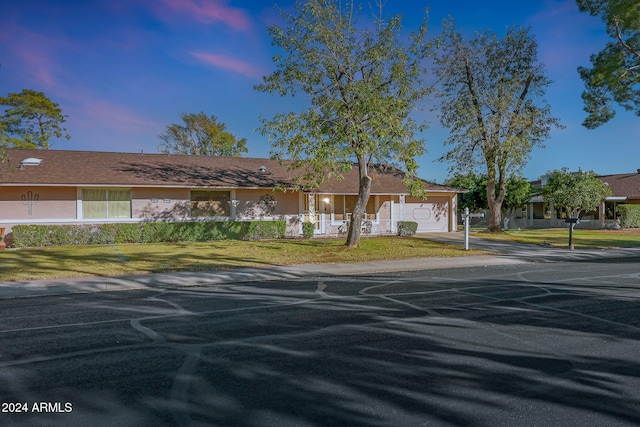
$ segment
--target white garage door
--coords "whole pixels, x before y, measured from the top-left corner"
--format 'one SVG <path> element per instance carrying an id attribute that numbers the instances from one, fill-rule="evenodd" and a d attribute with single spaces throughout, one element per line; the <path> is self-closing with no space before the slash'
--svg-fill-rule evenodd
<path id="1" fill-rule="evenodd" d="M 449 232 L 449 204 L 448 200 L 434 201 L 431 197 L 429 202 L 415 203 L 405 203 L 404 208 L 404 221 L 415 221 L 418 225 L 417 232 Z M 398 209 L 396 218 L 399 218 L 399 205 L 394 205 Z"/>

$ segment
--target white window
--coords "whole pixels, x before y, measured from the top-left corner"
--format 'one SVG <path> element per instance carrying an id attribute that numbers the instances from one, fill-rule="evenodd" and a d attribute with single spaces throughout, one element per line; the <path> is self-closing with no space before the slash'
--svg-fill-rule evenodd
<path id="1" fill-rule="evenodd" d="M 82 214 L 84 219 L 128 218 L 131 218 L 131 191 L 118 189 L 84 189 L 82 197 Z"/>

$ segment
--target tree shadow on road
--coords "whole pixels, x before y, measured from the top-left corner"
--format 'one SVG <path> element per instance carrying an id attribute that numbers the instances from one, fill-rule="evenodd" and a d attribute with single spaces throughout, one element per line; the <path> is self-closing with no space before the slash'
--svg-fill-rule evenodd
<path id="1" fill-rule="evenodd" d="M 543 423 L 553 425 L 581 424 L 619 425 L 640 423 L 640 404 L 636 390 L 640 383 L 640 363 L 636 356 L 640 347 L 640 305 L 623 282 L 619 285 L 577 286 L 564 283 L 537 281 L 535 285 L 518 280 L 477 278 L 425 285 L 424 280 L 402 281 L 394 275 L 363 278 L 323 278 L 292 283 L 188 287 L 154 294 L 133 292 L 127 300 L 106 300 L 100 305 L 83 303 L 101 318 L 123 315 L 122 305 L 137 307 L 135 318 L 143 334 L 128 346 L 100 348 L 103 344 L 55 358 L 76 364 L 84 378 L 60 377 L 56 384 L 43 384 L 43 370 L 56 370 L 56 364 L 19 364 L 24 378 L 19 387 L 3 380 L 1 398 L 46 398 L 48 390 L 57 390 L 60 396 L 76 401 L 77 412 L 65 415 L 68 421 L 101 419 L 105 422 L 119 420 L 118 410 L 131 415 L 131 419 L 165 425 L 344 425 L 355 426 L 422 425 L 487 426 Z M 113 323 L 125 333 L 132 333 L 128 322 Z M 5 364 L 4 369 L 18 369 L 17 365 Z M 174 306 L 175 314 L 165 312 Z"/>

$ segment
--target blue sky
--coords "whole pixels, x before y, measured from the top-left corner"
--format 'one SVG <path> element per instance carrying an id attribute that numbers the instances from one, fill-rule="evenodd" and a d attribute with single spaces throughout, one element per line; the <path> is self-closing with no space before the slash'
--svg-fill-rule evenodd
<path id="1" fill-rule="evenodd" d="M 60 1 L 28 0 L 14 1 L 4 0 L 0 17 L 0 95 L 27 88 L 42 91 L 62 108 L 71 140 L 53 140 L 52 149 L 140 152 L 156 153 L 160 141 L 157 136 L 171 123 L 180 123 L 181 112 L 203 112 L 217 116 L 238 137 L 248 139 L 249 157 L 268 157 L 270 143 L 256 132 L 260 116 L 270 117 L 277 112 L 291 111 L 303 101 L 256 92 L 252 88 L 275 69 L 271 58 L 275 53 L 265 27 L 280 22 L 273 0 L 64 0 Z M 452 15 L 458 29 L 469 34 L 478 29 L 491 29 L 501 34 L 508 25 L 518 24 L 529 27 L 539 43 L 539 56 L 553 82 L 547 93 L 552 112 L 567 127 L 552 132 L 543 149 L 535 149 L 523 174 L 533 180 L 549 170 L 563 168 L 592 170 L 600 174 L 633 172 L 640 167 L 640 117 L 621 110 L 614 120 L 596 130 L 588 130 L 580 125 L 585 116 L 581 96 L 583 85 L 576 70 L 579 65 L 589 66 L 589 56 L 602 48 L 609 39 L 600 19 L 579 12 L 574 0 L 481 1 L 477 0 L 417 1 L 387 0 L 388 13 L 402 13 L 404 27 L 409 31 L 419 26 L 425 7 L 429 7 L 431 37 L 439 34 L 442 19 Z M 416 116 L 430 121 L 430 127 L 424 134 L 428 153 L 419 159 L 421 178 L 442 182 L 448 177 L 448 164 L 436 162 L 445 150 L 446 129 L 441 128 L 427 101 Z M 278 0 L 278 5 L 286 9 L 294 4 L 294 0 Z"/>

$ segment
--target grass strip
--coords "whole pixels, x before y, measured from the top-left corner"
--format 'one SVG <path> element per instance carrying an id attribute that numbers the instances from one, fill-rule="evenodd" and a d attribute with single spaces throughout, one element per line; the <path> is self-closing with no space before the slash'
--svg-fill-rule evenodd
<path id="1" fill-rule="evenodd" d="M 640 247 L 640 229 L 610 230 L 592 230 L 575 228 L 572 239 L 575 249 L 603 249 L 626 248 L 635 248 Z M 553 229 L 533 229 L 511 230 L 499 233 L 490 233 L 482 231 L 474 231 L 473 236 L 481 238 L 555 247 L 568 247 L 569 232 L 569 228 L 555 228 Z"/>
<path id="2" fill-rule="evenodd" d="M 197 243 L 143 244 L 133 244 L 28 248 L 0 252 L 0 281 L 11 281 L 52 279 L 93 276 L 109 276 L 184 271 L 202 271 L 249 267 L 262 267 L 312 263 L 348 263 L 369 261 L 437 257 L 466 256 L 487 253 L 478 250 L 464 251 L 462 247 L 438 243 L 419 238 L 384 237 L 380 238 L 362 238 L 360 248 L 348 249 L 344 246 L 344 239 L 282 240 L 262 241 L 221 241 Z"/>

